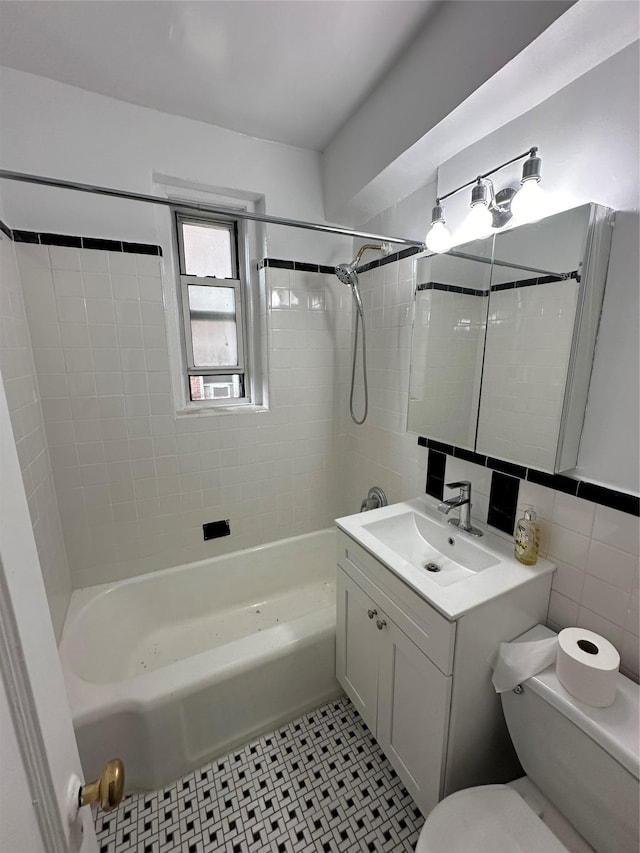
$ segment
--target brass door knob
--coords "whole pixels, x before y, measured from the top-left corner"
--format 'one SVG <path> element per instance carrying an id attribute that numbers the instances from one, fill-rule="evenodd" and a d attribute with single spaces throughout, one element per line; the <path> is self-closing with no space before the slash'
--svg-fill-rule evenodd
<path id="1" fill-rule="evenodd" d="M 124 764 L 119 758 L 114 758 L 107 763 L 98 779 L 81 787 L 78 796 L 79 807 L 96 803 L 106 812 L 113 810 L 119 805 L 123 797 L 125 781 Z"/>

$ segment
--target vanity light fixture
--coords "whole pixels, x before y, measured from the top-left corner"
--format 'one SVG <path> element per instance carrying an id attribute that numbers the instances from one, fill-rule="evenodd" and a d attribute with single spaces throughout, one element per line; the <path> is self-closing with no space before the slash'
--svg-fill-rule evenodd
<path id="1" fill-rule="evenodd" d="M 436 197 L 436 205 L 432 211 L 431 228 L 427 234 L 425 242 L 428 249 L 438 254 L 448 251 L 453 244 L 452 236 L 446 227 L 442 201 L 447 198 L 473 185 L 470 205 L 471 209 L 464 227 L 464 241 L 486 236 L 489 232 L 503 227 L 515 216 L 521 222 L 533 221 L 543 214 L 544 196 L 539 185 L 541 178 L 541 158 L 537 155 L 538 147 L 532 147 L 526 152 L 496 167 L 442 196 Z M 527 158 L 524 164 L 520 188 L 508 186 L 496 192 L 489 176 L 522 158 Z"/>
<path id="2" fill-rule="evenodd" d="M 429 250 L 438 253 L 443 253 L 448 251 L 452 245 L 452 238 L 445 224 L 444 209 L 437 199 L 436 205 L 432 210 L 432 226 L 426 237 L 426 245 Z"/>

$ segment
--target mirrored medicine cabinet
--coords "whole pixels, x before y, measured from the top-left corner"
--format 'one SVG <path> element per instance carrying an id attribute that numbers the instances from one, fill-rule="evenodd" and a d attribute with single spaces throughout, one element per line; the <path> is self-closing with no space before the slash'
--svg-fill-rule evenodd
<path id="1" fill-rule="evenodd" d="M 445 254 L 422 257 L 416 261 L 416 285 L 408 412 L 408 431 L 481 454 L 551 473 L 566 471 L 576 466 L 607 272 L 614 212 L 594 203 L 585 205 L 460 246 Z"/>

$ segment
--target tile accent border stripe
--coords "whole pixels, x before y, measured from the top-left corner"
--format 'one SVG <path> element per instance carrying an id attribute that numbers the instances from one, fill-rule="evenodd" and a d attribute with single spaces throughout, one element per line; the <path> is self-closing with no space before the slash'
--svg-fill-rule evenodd
<path id="1" fill-rule="evenodd" d="M 551 474 L 511 463 L 421 436 L 418 436 L 418 445 L 515 477 L 521 480 L 525 480 L 623 512 L 640 517 L 640 497 L 586 481 L 577 479 L 560 474 Z"/>
<path id="2" fill-rule="evenodd" d="M 273 258 L 267 257 L 259 261 L 257 265 L 258 269 L 268 268 L 266 267 L 299 271 L 314 272 L 324 274 L 335 274 L 335 266 L 330 265 L 316 264 L 307 262 Z M 358 273 L 363 273 L 375 268 L 400 261 L 421 251 L 419 247 L 409 247 L 398 252 L 362 265 L 358 267 Z"/>
<path id="3" fill-rule="evenodd" d="M 25 231 L 17 229 L 12 230 L 2 228 L 15 242 L 24 243 L 108 251 L 158 256 L 162 256 L 162 247 L 157 245 L 131 242 L 116 240 L 39 232 Z"/>
<path id="4" fill-rule="evenodd" d="M 482 297 L 487 297 L 490 292 L 476 289 L 432 281 L 416 285 L 416 291 L 436 290 L 450 292 L 467 295 Z"/>
<path id="5" fill-rule="evenodd" d="M 258 269 L 269 268 L 283 269 L 309 272 L 325 274 L 335 274 L 335 267 L 331 266 L 299 261 L 271 258 L 265 258 L 259 261 L 257 265 Z"/>
<path id="6" fill-rule="evenodd" d="M 579 275 L 578 271 L 573 271 L 564 276 L 558 276 L 550 275 L 534 278 L 505 282 L 491 286 L 488 290 L 484 290 L 472 288 L 432 281 L 419 284 L 416 287 L 416 291 L 430 290 L 438 290 L 482 297 L 487 297 L 490 292 L 497 292 L 512 289 L 565 281 L 569 279 L 574 279 L 579 281 Z"/>

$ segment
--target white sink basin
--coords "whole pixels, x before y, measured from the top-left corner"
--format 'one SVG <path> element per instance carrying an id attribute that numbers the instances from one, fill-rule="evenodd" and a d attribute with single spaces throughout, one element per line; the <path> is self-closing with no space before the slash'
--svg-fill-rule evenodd
<path id="1" fill-rule="evenodd" d="M 534 566 L 524 566 L 513 557 L 513 543 L 497 535 L 485 525 L 479 524 L 484 536 L 478 539 L 447 523 L 446 517 L 429 504 L 427 498 L 418 498 L 389 506 L 337 519 L 338 527 L 448 618 L 455 619 L 481 604 L 503 595 L 543 574 L 554 571 L 554 565 L 540 558 Z M 357 553 L 351 553 L 346 543 L 340 545 L 339 560 L 357 562 Z"/>
<path id="2" fill-rule="evenodd" d="M 468 540 L 463 539 L 453 527 L 444 528 L 425 516 L 410 510 L 391 517 L 362 524 L 362 530 L 367 531 L 384 545 L 392 549 L 415 567 L 429 573 L 430 579 L 440 586 L 447 586 L 464 580 L 498 563 L 499 557 L 491 554 Z"/>

